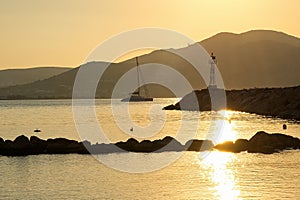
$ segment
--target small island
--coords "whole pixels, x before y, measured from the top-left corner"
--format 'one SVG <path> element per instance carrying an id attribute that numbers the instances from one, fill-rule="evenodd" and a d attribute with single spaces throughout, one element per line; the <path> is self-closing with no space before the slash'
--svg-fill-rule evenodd
<path id="1" fill-rule="evenodd" d="M 261 153 L 268 154 L 277 153 L 284 150 L 295 149 L 300 149 L 300 139 L 295 137 L 279 133 L 270 134 L 263 131 L 259 131 L 250 140 L 244 139 L 239 139 L 234 142 L 230 141 L 215 145 L 209 140 L 201 140 L 193 139 L 188 141 L 184 144 L 182 144 L 172 137 L 168 136 L 160 140 L 156 140 L 152 141 L 148 140 L 144 140 L 140 142 L 133 138 L 128 139 L 127 141 L 107 144 L 92 144 L 88 141 L 84 141 L 80 142 L 63 138 L 59 138 L 43 140 L 35 136 L 28 138 L 23 135 L 19 136 L 13 141 L 0 139 L 0 155 L 5 156 L 22 156 L 44 154 L 97 154 L 120 153 L 132 152 L 151 153 L 155 153 L 175 151 L 175 152 L 186 151 L 197 151 L 195 152 L 217 150 L 238 153 L 246 150 L 249 153 Z"/>

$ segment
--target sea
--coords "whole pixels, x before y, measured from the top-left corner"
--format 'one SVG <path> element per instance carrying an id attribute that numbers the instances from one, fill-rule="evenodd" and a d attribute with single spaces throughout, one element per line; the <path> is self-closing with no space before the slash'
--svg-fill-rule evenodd
<path id="1" fill-rule="evenodd" d="M 219 151 L 202 152 L 116 153 L 97 155 L 80 155 L 76 154 L 60 155 L 36 155 L 20 157 L 12 157 L 0 156 L 0 199 L 227 199 L 300 199 L 300 150 L 287 150 L 282 152 L 269 155 L 261 154 L 219 152 Z M 215 112 L 209 112 L 162 110 L 164 106 L 175 103 L 180 99 L 172 98 L 158 98 L 151 102 L 137 102 L 123 103 L 119 100 L 100 99 L 96 100 L 28 100 L 0 100 L 0 137 L 7 140 L 13 140 L 20 135 L 30 136 L 34 135 L 44 139 L 61 137 L 80 141 L 88 140 L 94 143 L 113 143 L 135 137 L 138 141 L 162 139 L 167 136 L 171 136 L 183 144 L 190 139 L 211 139 L 215 144 L 230 140 L 233 141 L 239 138 L 249 139 L 257 132 L 262 130 L 271 133 L 283 133 L 300 138 L 300 121 L 287 120 L 230 110 Z M 283 130 L 282 125 L 287 124 L 287 129 Z M 42 130 L 36 134 L 35 129 Z"/>

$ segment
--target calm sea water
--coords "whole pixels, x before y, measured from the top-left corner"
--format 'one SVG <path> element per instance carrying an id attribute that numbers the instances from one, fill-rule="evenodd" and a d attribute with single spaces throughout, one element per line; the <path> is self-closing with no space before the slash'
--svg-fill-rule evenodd
<path id="1" fill-rule="evenodd" d="M 143 167 L 142 161 L 151 160 L 165 160 L 172 157 L 180 157 L 176 161 L 148 173 L 127 173 L 113 169 L 103 164 L 90 155 L 41 155 L 21 157 L 6 157 L 0 156 L 0 199 L 272 199 L 300 199 L 300 151 L 286 151 L 281 153 L 268 155 L 240 153 L 234 154 L 215 151 L 204 156 L 194 152 L 176 153 L 172 152 L 143 154 L 131 153 L 99 155 L 98 159 L 129 168 Z M 157 99 L 152 103 L 132 103 L 123 110 L 124 104 L 116 102 L 114 106 L 116 112 L 112 112 L 112 106 L 110 100 L 96 100 L 95 110 L 97 123 L 90 126 L 90 122 L 94 122 L 92 115 L 83 113 L 77 124 L 88 124 L 88 132 L 101 127 L 106 137 L 112 142 L 124 140 L 134 136 L 140 140 L 147 139 L 160 139 L 168 135 L 175 137 L 183 143 L 190 137 L 201 139 L 217 138 L 218 142 L 240 138 L 248 139 L 258 131 L 279 132 L 300 137 L 300 124 L 291 121 L 269 118 L 253 114 L 231 111 L 215 113 L 209 112 L 195 112 L 161 111 L 161 107 L 177 101 L 176 99 Z M 12 139 L 21 134 L 28 135 L 37 135 L 41 138 L 47 138 L 62 137 L 79 140 L 84 137 L 85 132 L 77 133 L 76 126 L 73 119 L 72 104 L 71 100 L 28 100 L 26 101 L 0 101 L 0 137 L 7 139 Z M 158 162 L 148 162 L 146 167 L 158 165 Z M 43 132 L 36 134 L 32 131 L 37 127 Z M 284 123 L 288 126 L 288 130 L 281 130 Z"/>

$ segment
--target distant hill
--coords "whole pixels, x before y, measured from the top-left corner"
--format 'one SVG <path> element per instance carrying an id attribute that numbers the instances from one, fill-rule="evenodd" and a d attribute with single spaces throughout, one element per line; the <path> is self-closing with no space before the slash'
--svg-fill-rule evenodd
<path id="1" fill-rule="evenodd" d="M 221 72 L 224 82 L 226 88 L 230 89 L 237 88 L 235 89 L 258 87 L 283 87 L 299 85 L 300 83 L 300 39 L 280 32 L 261 30 L 256 30 L 240 34 L 224 33 L 220 33 L 199 43 L 209 52 L 213 52 L 217 55 L 218 61 L 218 67 Z"/>
<path id="2" fill-rule="evenodd" d="M 199 43 L 209 52 L 214 52 L 218 60 L 218 67 L 222 75 L 224 83 L 226 89 L 235 89 L 260 87 L 284 87 L 300 85 L 300 39 L 280 32 L 264 30 L 257 30 L 239 34 L 227 33 L 220 33 Z M 0 89 L 0 98 L 71 98 L 74 81 L 78 68 L 74 68 L 61 74 L 39 81 L 18 86 L 13 86 Z M 156 63 L 169 66 L 176 70 L 186 78 L 194 89 L 200 89 L 206 87 L 202 78 L 185 59 L 173 54 L 177 51 L 182 51 L 189 52 L 193 45 L 181 49 L 159 50 L 139 57 L 139 61 L 140 65 L 149 64 L 149 68 L 157 69 L 158 65 Z M 112 63 L 106 71 L 103 77 L 100 79 L 99 88 L 96 93 L 96 98 L 109 98 L 116 83 L 121 77 L 125 73 L 136 66 L 135 59 L 130 59 L 120 63 Z M 156 97 L 167 97 L 172 96 L 172 92 L 158 85 L 151 85 L 147 87 L 151 96 Z M 151 72 L 151 76 L 155 76 L 167 83 L 174 84 L 180 87 L 181 83 L 174 79 L 169 78 L 158 69 Z M 99 69 L 108 63 L 103 62 L 92 62 L 81 65 L 80 67 L 89 67 Z M 117 94 L 121 98 L 128 94 Z"/>
<path id="3" fill-rule="evenodd" d="M 71 69 L 72 68 L 58 67 L 35 67 L 37 68 L 18 69 L 14 69 L 0 70 L 0 88 L 17 85 L 20 85 L 32 82 L 39 80 L 43 80 L 50 77 L 60 74 L 67 71 Z"/>

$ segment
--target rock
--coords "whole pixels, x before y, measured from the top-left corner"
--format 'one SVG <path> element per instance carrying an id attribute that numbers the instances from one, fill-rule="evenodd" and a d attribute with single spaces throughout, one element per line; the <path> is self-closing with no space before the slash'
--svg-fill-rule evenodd
<path id="1" fill-rule="evenodd" d="M 180 151 L 184 150 L 184 148 L 181 143 L 180 143 L 175 139 L 169 136 L 168 136 L 160 140 L 156 140 L 152 141 L 148 140 L 144 140 L 141 142 L 140 143 L 136 140 L 132 138 L 128 140 L 125 142 L 120 142 L 114 144 L 123 150 L 134 152 L 155 152 L 174 151 Z"/>
<path id="2" fill-rule="evenodd" d="M 30 155 L 32 150 L 29 140 L 26 136 L 22 135 L 20 136 L 18 136 L 14 141 L 8 140 L 4 140 L 6 141 L 1 140 L 0 145 L 0 155 L 13 156 L 19 156 Z"/>
<path id="3" fill-rule="evenodd" d="M 90 142 L 86 140 L 78 143 L 79 149 L 79 154 L 89 154 L 89 150 L 90 151 L 92 150 L 92 146 Z"/>
<path id="4" fill-rule="evenodd" d="M 14 154 L 13 147 L 13 141 L 9 140 L 5 140 L 4 143 L 2 143 L 1 147 L 2 145 L 1 151 L 1 155 L 10 156 Z"/>
<path id="5" fill-rule="evenodd" d="M 151 152 L 155 151 L 155 147 L 153 143 L 149 140 L 144 140 L 140 143 L 136 143 L 138 144 L 134 145 L 134 152 Z"/>
<path id="6" fill-rule="evenodd" d="M 46 141 L 39 138 L 35 136 L 31 136 L 29 142 L 30 140 L 30 142 L 32 149 L 32 154 L 39 154 L 46 153 L 47 142 Z"/>
<path id="7" fill-rule="evenodd" d="M 190 140 L 186 142 L 184 146 L 187 151 L 195 151 L 199 152 L 200 151 L 204 151 L 211 150 L 214 146 L 212 142 L 213 141 L 207 140 L 197 140 L 193 139 L 195 140 Z"/>
<path id="8" fill-rule="evenodd" d="M 236 140 L 234 144 L 235 146 L 235 152 L 238 152 L 247 151 L 249 146 L 249 141 L 246 139 L 240 139 Z"/>
<path id="9" fill-rule="evenodd" d="M 175 105 L 171 104 L 172 105 L 169 105 L 163 108 L 163 110 L 177 110 Z"/>
<path id="10" fill-rule="evenodd" d="M 214 148 L 219 150 L 222 151 L 235 152 L 234 149 L 234 143 L 231 141 L 226 141 L 222 143 L 215 146 Z"/>
<path id="11" fill-rule="evenodd" d="M 170 137 L 171 136 L 167 136 L 161 140 L 158 140 L 157 145 L 155 146 L 157 146 L 156 150 L 157 152 L 174 151 L 184 151 L 184 146 L 174 138 Z M 154 142 L 155 144 L 155 141 Z"/>
<path id="12" fill-rule="evenodd" d="M 164 107 L 165 110 L 182 110 L 207 111 L 212 109 L 217 110 L 224 109 L 225 106 L 228 109 L 235 110 L 269 116 L 290 119 L 300 120 L 300 85 L 295 87 L 279 88 L 260 88 L 237 90 L 230 90 L 226 91 L 226 100 L 227 106 L 221 97 L 225 95 L 224 90 L 218 89 L 211 90 L 205 89 L 192 91 L 192 92 L 184 96 L 178 103 Z M 213 102 L 211 102 L 211 96 L 213 96 Z"/>
<path id="13" fill-rule="evenodd" d="M 4 143 L 4 139 L 0 137 L 0 145 Z"/>
<path id="14" fill-rule="evenodd" d="M 300 139 L 287 135 L 278 133 L 270 134 L 263 131 L 260 131 L 255 134 L 249 141 L 244 139 L 239 139 L 235 141 L 235 143 L 228 141 L 221 144 L 216 145 L 214 148 L 222 151 L 237 152 L 236 153 L 243 151 L 247 151 L 250 153 L 261 153 L 268 154 L 280 152 L 280 151 L 288 149 L 300 149 Z"/>
<path id="15" fill-rule="evenodd" d="M 249 141 L 245 139 L 239 139 L 234 142 L 230 141 L 227 141 L 223 143 L 217 145 L 213 148 L 220 150 L 220 151 L 224 151 L 238 153 L 243 151 L 247 151 L 248 149 L 248 145 Z"/>
<path id="16" fill-rule="evenodd" d="M 80 145 L 77 141 L 73 140 L 69 140 L 64 138 L 56 138 L 54 139 L 49 139 L 45 142 L 47 142 L 47 146 L 45 152 L 51 154 L 60 154 L 73 153 L 77 153 L 76 150 L 77 149 L 82 147 L 78 146 Z"/>
<path id="17" fill-rule="evenodd" d="M 278 152 L 282 150 L 289 149 L 300 149 L 300 139 L 287 135 L 278 133 L 270 134 L 263 131 L 260 131 L 255 134 L 249 141 L 249 145 L 248 150 L 249 153 L 273 153 Z"/>
<path id="18" fill-rule="evenodd" d="M 26 136 L 22 135 L 20 136 L 18 136 L 13 142 L 16 144 L 29 144 L 29 140 Z"/>
<path id="19" fill-rule="evenodd" d="M 114 144 L 96 144 L 92 145 L 89 141 L 78 142 L 74 140 L 70 140 L 63 138 L 59 138 L 44 140 L 32 135 L 29 140 L 25 135 L 21 135 L 13 141 L 0 139 L 0 155 L 11 156 L 21 156 L 39 154 L 65 154 L 69 153 L 88 154 L 118 153 L 131 151 L 132 152 L 142 152 L 146 153 L 151 152 L 180 151 L 204 151 L 213 149 L 213 142 L 209 140 L 189 140 L 184 146 L 174 138 L 168 136 L 160 140 L 153 140 L 155 141 L 145 140 L 139 142 L 135 139 L 131 138 L 124 142 L 118 142 Z M 244 139 L 239 139 L 234 142 L 229 141 L 215 146 L 214 148 L 223 151 L 237 152 L 246 151 L 250 153 L 260 153 L 269 154 L 281 151 L 287 149 L 300 149 L 300 139 L 279 133 L 271 134 L 261 131 L 253 136 L 249 141 Z"/>
<path id="20" fill-rule="evenodd" d="M 2 151 L 3 152 L 4 147 L 5 143 L 4 139 L 0 137 L 0 156 Z"/>
<path id="21" fill-rule="evenodd" d="M 136 139 L 132 138 L 129 139 L 125 142 L 119 142 L 114 144 L 123 150 L 128 151 L 135 152 L 135 149 L 134 149 L 136 145 L 140 144 L 139 143 Z"/>
<path id="22" fill-rule="evenodd" d="M 32 150 L 29 139 L 26 136 L 22 135 L 20 136 L 18 136 L 13 142 L 11 148 L 13 156 L 14 155 L 22 156 L 31 154 Z"/>

